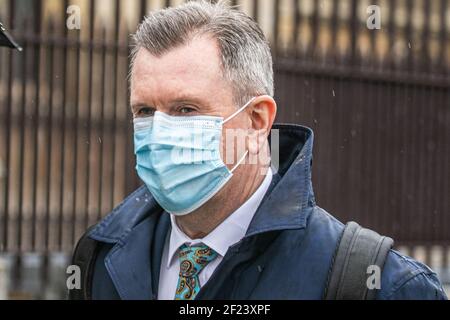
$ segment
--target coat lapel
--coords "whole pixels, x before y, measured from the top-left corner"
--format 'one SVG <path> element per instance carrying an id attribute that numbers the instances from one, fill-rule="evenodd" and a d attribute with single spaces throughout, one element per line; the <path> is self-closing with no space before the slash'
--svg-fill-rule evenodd
<path id="1" fill-rule="evenodd" d="M 148 237 L 148 230 L 154 230 L 154 221 L 151 219 L 145 219 L 143 223 L 136 227 L 123 244 L 118 243 L 105 258 L 105 264 L 109 274 L 121 298 L 125 300 L 149 300 L 153 297 L 151 268 L 150 253 L 151 238 Z"/>
<path id="2" fill-rule="evenodd" d="M 162 255 L 166 237 L 169 230 L 170 222 L 168 215 L 164 214 L 154 214 L 149 217 L 133 228 L 131 232 L 115 246 L 105 258 L 105 264 L 109 274 L 122 300 L 151 300 L 157 298 L 157 292 L 159 281 L 159 273 Z"/>

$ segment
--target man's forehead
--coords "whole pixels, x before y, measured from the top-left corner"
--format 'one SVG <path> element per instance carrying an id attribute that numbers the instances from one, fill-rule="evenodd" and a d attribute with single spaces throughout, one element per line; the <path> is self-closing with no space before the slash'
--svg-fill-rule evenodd
<path id="1" fill-rule="evenodd" d="M 134 63 L 132 73 L 132 78 L 142 78 L 160 76 L 176 76 L 176 77 L 200 75 L 204 77 L 219 77 L 222 75 L 219 51 L 216 41 L 208 37 L 196 37 L 185 44 L 171 49 L 160 55 L 154 55 L 149 50 L 142 48 L 138 51 Z"/>

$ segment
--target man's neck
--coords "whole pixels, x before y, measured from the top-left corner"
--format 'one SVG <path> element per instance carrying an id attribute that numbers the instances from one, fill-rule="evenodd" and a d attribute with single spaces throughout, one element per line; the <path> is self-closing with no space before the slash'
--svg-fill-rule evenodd
<path id="1" fill-rule="evenodd" d="M 177 217 L 176 220 L 178 227 L 190 238 L 194 240 L 204 238 L 220 225 L 224 221 L 250 198 L 256 191 L 260 187 L 266 176 L 261 174 L 262 168 L 257 167 L 252 179 L 246 179 L 247 183 L 243 186 L 230 181 L 227 186 L 206 204 L 199 209 L 185 216 Z M 266 168 L 267 172 L 270 169 Z"/>

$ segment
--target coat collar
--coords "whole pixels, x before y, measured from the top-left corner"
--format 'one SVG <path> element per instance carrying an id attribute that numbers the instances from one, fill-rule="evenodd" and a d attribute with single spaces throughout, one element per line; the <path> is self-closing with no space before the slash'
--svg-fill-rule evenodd
<path id="1" fill-rule="evenodd" d="M 272 131 L 272 135 L 279 134 L 279 150 L 277 150 L 279 155 L 279 164 L 277 170 L 275 179 L 272 181 L 272 185 L 256 213 L 254 218 L 247 232 L 247 237 L 265 232 L 272 231 L 304 228 L 310 211 L 308 208 L 312 208 L 315 204 L 314 196 L 311 179 L 313 136 L 313 131 L 306 127 L 297 125 L 279 124 L 274 126 Z M 275 149 L 272 144 L 272 151 Z"/>
<path id="2" fill-rule="evenodd" d="M 90 233 L 90 237 L 98 241 L 112 244 L 117 243 L 122 243 L 134 227 L 138 225 L 143 220 L 150 216 L 162 211 L 146 187 L 142 186 L 130 195 L 117 207 L 101 221 L 97 225 Z"/>
<path id="3" fill-rule="evenodd" d="M 94 227 L 89 234 L 92 239 L 115 245 L 105 258 L 105 265 L 112 280 L 119 294 L 122 299 L 151 299 L 156 297 L 162 253 L 166 237 L 170 228 L 170 219 L 153 198 L 147 188 L 143 186 L 129 196 L 105 218 Z M 312 130 L 303 126 L 279 124 L 274 126 L 272 133 L 273 137 L 279 136 L 279 165 L 275 172 L 271 186 L 259 207 L 247 231 L 246 238 L 259 234 L 271 231 L 297 229 L 304 228 L 311 209 L 315 204 L 311 181 L 311 175 L 313 136 Z M 272 149 L 277 147 L 272 144 Z"/>

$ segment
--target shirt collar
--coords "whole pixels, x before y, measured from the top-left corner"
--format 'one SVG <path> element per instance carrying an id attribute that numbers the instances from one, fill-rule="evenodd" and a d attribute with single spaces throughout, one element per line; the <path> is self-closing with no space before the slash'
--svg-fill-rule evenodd
<path id="1" fill-rule="evenodd" d="M 176 260 L 175 256 L 179 249 L 183 244 L 194 245 L 201 243 L 206 245 L 218 253 L 222 257 L 224 257 L 230 246 L 240 241 L 245 235 L 254 215 L 263 199 L 271 183 L 273 174 L 270 168 L 268 173 L 262 183 L 252 196 L 240 207 L 209 234 L 205 238 L 192 240 L 178 227 L 174 215 L 171 215 L 171 229 L 169 241 L 169 251 L 167 263 L 167 268 Z"/>

